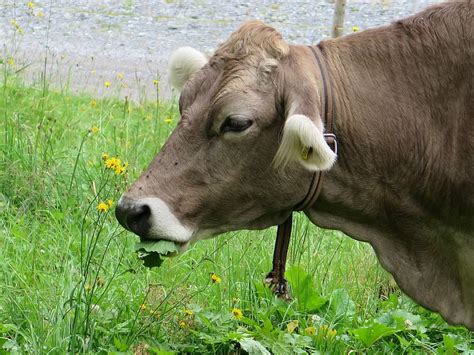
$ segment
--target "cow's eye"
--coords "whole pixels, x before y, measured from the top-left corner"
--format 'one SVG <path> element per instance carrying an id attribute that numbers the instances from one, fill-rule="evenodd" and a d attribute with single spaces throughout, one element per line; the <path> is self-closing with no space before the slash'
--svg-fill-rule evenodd
<path id="1" fill-rule="evenodd" d="M 220 129 L 221 133 L 230 132 L 241 132 L 247 129 L 252 125 L 253 121 L 249 119 L 241 118 L 237 118 L 232 116 L 228 116 L 222 125 Z"/>

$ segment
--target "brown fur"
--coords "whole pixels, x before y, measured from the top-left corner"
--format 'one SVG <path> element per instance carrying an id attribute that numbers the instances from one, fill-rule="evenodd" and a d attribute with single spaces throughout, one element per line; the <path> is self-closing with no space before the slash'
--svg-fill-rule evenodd
<path id="1" fill-rule="evenodd" d="M 339 142 L 339 157 L 334 167 L 326 175 L 319 201 L 305 212 L 313 222 L 322 227 L 341 230 L 352 237 L 369 242 L 374 248 L 383 266 L 392 273 L 402 290 L 426 307 L 440 312 L 448 321 L 474 329 L 474 170 L 473 74 L 474 29 L 472 0 L 464 0 L 441 4 L 388 26 L 320 43 L 333 82 L 336 112 L 335 129 Z M 295 163 L 283 171 L 275 171 L 271 164 L 277 150 L 279 137 L 291 107 L 296 105 L 300 114 L 308 115 L 320 128 L 321 79 L 311 51 L 306 46 L 288 46 L 274 29 L 256 21 L 244 26 L 219 48 L 206 66 L 187 83 L 180 98 L 181 121 L 162 150 L 144 173 L 125 195 L 132 199 L 153 196 L 163 199 L 182 223 L 198 231 L 199 238 L 231 230 L 263 228 L 283 222 L 306 193 L 312 174 Z M 253 125 L 242 135 L 222 134 L 219 129 L 229 114 L 243 115 L 253 120 Z"/>

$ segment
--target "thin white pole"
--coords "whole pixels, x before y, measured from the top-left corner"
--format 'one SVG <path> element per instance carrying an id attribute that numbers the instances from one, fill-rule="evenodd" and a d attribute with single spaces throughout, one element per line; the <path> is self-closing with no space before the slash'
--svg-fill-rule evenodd
<path id="1" fill-rule="evenodd" d="M 346 0 L 336 0 L 334 19 L 333 24 L 332 34 L 333 38 L 341 36 L 343 34 L 344 24 L 345 10 L 346 4 Z"/>

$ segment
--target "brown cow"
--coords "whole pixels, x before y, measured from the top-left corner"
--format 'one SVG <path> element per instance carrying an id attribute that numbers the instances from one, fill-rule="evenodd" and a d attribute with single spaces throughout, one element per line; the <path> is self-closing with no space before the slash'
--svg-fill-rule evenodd
<path id="1" fill-rule="evenodd" d="M 189 49 L 178 50 L 171 62 L 171 78 L 175 85 L 183 87 L 180 99 L 181 120 L 163 148 L 143 174 L 121 198 L 116 211 L 120 223 L 144 239 L 170 239 L 185 248 L 189 243 L 231 230 L 264 228 L 282 223 L 306 194 L 315 170 L 327 170 L 318 201 L 304 211 L 311 221 L 324 228 L 340 230 L 352 237 L 371 244 L 384 268 L 391 272 L 402 290 L 422 305 L 440 313 L 447 321 L 474 329 L 474 160 L 473 82 L 474 38 L 473 1 L 465 0 L 440 4 L 391 25 L 319 43 L 332 82 L 335 113 L 334 129 L 339 141 L 338 159 L 324 140 L 321 103 L 322 79 L 310 47 L 287 44 L 276 30 L 259 22 L 246 23 L 222 45 L 209 60 Z M 300 156 L 303 149 L 310 154 L 306 157 Z"/>

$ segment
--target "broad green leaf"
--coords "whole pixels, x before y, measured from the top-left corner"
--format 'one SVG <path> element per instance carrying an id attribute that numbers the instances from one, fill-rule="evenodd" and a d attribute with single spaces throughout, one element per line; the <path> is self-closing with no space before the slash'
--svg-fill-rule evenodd
<path id="1" fill-rule="evenodd" d="M 313 285 L 313 278 L 308 274 L 304 270 L 297 266 L 293 266 L 288 269 L 285 275 L 291 287 L 292 295 L 297 299 L 297 303 L 300 309 L 301 310 L 310 312 L 311 311 L 315 311 L 321 308 L 327 301 L 327 299 L 323 298 L 315 289 Z"/>
<path id="2" fill-rule="evenodd" d="M 155 252 L 161 255 L 165 255 L 177 253 L 179 252 L 179 247 L 175 243 L 170 241 L 160 240 L 161 241 L 152 242 L 154 241 L 139 242 L 135 244 L 135 251 Z"/>
<path id="3" fill-rule="evenodd" d="M 158 267 L 162 264 L 163 260 L 162 256 L 169 256 L 177 254 L 179 252 L 179 248 L 174 242 L 161 240 L 162 241 L 152 242 L 154 241 L 140 242 L 135 244 L 135 250 L 138 254 L 139 259 L 144 260 L 144 266 L 149 268 Z"/>
<path id="4" fill-rule="evenodd" d="M 338 323 L 347 324 L 352 322 L 353 317 L 355 313 L 356 308 L 355 304 L 350 297 L 347 291 L 343 289 L 338 289 L 333 291 L 329 300 L 328 315 L 333 323 Z"/>
<path id="5" fill-rule="evenodd" d="M 11 331 L 15 331 L 15 332 L 19 329 L 13 324 L 0 324 L 0 334 L 4 334 Z"/>
<path id="6" fill-rule="evenodd" d="M 241 345 L 242 350 L 246 351 L 249 355 L 270 355 L 271 353 L 259 342 L 251 338 L 243 338 L 243 339 L 239 341 L 240 347 Z"/>
<path id="7" fill-rule="evenodd" d="M 371 326 L 355 329 L 351 331 L 354 336 L 363 343 L 366 347 L 370 347 L 372 345 L 377 341 L 384 337 L 397 333 L 399 330 L 392 328 L 386 326 L 382 324 L 375 324 Z"/>

